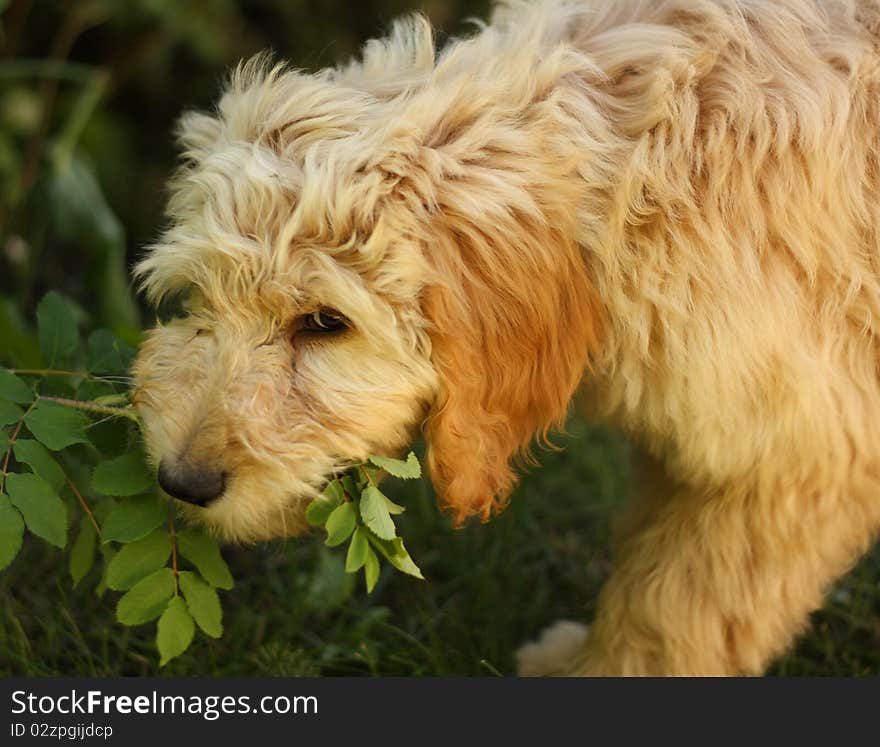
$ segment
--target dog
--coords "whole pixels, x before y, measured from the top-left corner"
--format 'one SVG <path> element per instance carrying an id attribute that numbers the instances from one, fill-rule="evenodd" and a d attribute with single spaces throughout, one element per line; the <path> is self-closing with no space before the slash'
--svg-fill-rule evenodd
<path id="1" fill-rule="evenodd" d="M 418 16 L 399 21 L 350 64 L 308 75 L 256 58 L 235 69 L 214 113 L 187 113 L 179 124 L 184 163 L 172 181 L 168 229 L 135 269 L 150 302 L 181 296 L 186 314 L 150 332 L 135 364 L 135 398 L 161 485 L 198 522 L 232 542 L 294 535 L 304 530 L 304 509 L 333 474 L 374 453 L 396 455 L 423 434 L 431 480 L 453 520 L 488 519 L 504 507 L 517 482 L 516 463 L 563 420 L 577 391 L 590 414 L 624 430 L 649 458 L 653 477 L 615 537 L 615 565 L 590 628 L 564 621 L 518 652 L 519 672 L 528 675 L 758 675 L 800 632 L 828 586 L 867 550 L 880 528 L 880 7 L 875 0 L 503 0 L 476 33 L 437 50 L 430 25 Z"/>

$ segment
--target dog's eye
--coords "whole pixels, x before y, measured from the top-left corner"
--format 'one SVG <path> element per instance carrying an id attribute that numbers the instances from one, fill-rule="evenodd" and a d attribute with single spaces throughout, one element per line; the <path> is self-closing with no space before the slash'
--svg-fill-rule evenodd
<path id="1" fill-rule="evenodd" d="M 349 324 L 348 320 L 340 313 L 329 309 L 321 309 L 305 316 L 301 321 L 301 329 L 316 333 L 327 334 L 339 332 L 348 328 Z"/>
<path id="2" fill-rule="evenodd" d="M 157 316 L 162 323 L 166 324 L 176 319 L 186 319 L 192 313 L 200 309 L 203 304 L 203 298 L 201 292 L 193 286 L 188 286 L 166 296 L 157 309 Z"/>
<path id="3" fill-rule="evenodd" d="M 163 300 L 156 310 L 156 315 L 162 324 L 167 324 L 176 319 L 184 319 L 190 314 L 186 308 L 184 303 L 185 299 L 176 294 Z"/>

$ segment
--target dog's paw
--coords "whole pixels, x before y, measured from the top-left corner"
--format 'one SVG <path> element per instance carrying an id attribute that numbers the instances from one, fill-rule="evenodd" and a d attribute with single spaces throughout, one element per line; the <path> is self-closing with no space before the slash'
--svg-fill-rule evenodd
<path id="1" fill-rule="evenodd" d="M 567 676 L 578 669 L 584 656 L 588 632 L 587 626 L 571 621 L 561 620 L 542 631 L 537 641 L 525 644 L 516 652 L 517 670 L 518 675 L 526 677 L 549 676 Z"/>

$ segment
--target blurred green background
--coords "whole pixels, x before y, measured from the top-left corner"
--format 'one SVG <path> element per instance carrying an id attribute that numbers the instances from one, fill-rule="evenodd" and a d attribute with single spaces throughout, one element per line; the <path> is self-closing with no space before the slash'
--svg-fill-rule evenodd
<path id="1" fill-rule="evenodd" d="M 34 307 L 46 290 L 58 289 L 78 303 L 83 325 L 109 327 L 134 345 L 151 317 L 132 293 L 127 273 L 132 261 L 161 228 L 165 183 L 174 166 L 173 126 L 183 109 L 211 107 L 227 70 L 241 58 L 268 48 L 302 68 L 313 69 L 346 59 L 401 12 L 422 9 L 446 35 L 466 30 L 465 17 L 487 15 L 487 2 L 429 0 L 417 6 L 413 0 L 274 0 L 177 2 L 173 0 L 0 0 L 0 365 L 36 365 L 40 358 L 33 327 Z M 400 530 L 428 583 L 385 571 L 372 596 L 342 570 L 340 553 L 327 552 L 315 538 L 228 551 L 237 586 L 223 598 L 227 632 L 219 642 L 198 638 L 189 652 L 162 671 L 174 675 L 433 674 L 491 675 L 512 673 L 514 648 L 560 617 L 588 619 L 610 567 L 608 544 L 612 515 L 630 491 L 627 443 L 574 417 L 567 437 L 556 439 L 567 449 L 540 455 L 543 467 L 527 477 L 506 514 L 490 524 L 452 530 L 423 483 L 396 497 L 410 506 Z M 157 671 L 152 625 L 133 630 L 114 624 L 112 600 L 95 596 L 93 582 L 72 590 L 63 553 L 32 540 L 0 581 L 0 674 L 71 675 L 151 674 Z M 814 615 L 811 631 L 771 671 L 777 674 L 880 674 L 880 553 L 876 550 L 830 592 L 826 607 Z"/>

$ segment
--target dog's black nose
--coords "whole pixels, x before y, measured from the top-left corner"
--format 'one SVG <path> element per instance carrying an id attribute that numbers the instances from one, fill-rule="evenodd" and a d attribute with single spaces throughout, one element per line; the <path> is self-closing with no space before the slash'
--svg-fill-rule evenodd
<path id="1" fill-rule="evenodd" d="M 194 466 L 185 462 L 168 463 L 164 460 L 159 464 L 158 477 L 159 484 L 164 491 L 173 497 L 185 502 L 201 506 L 205 506 L 211 502 L 221 497 L 226 487 L 226 473 L 208 468 Z"/>

